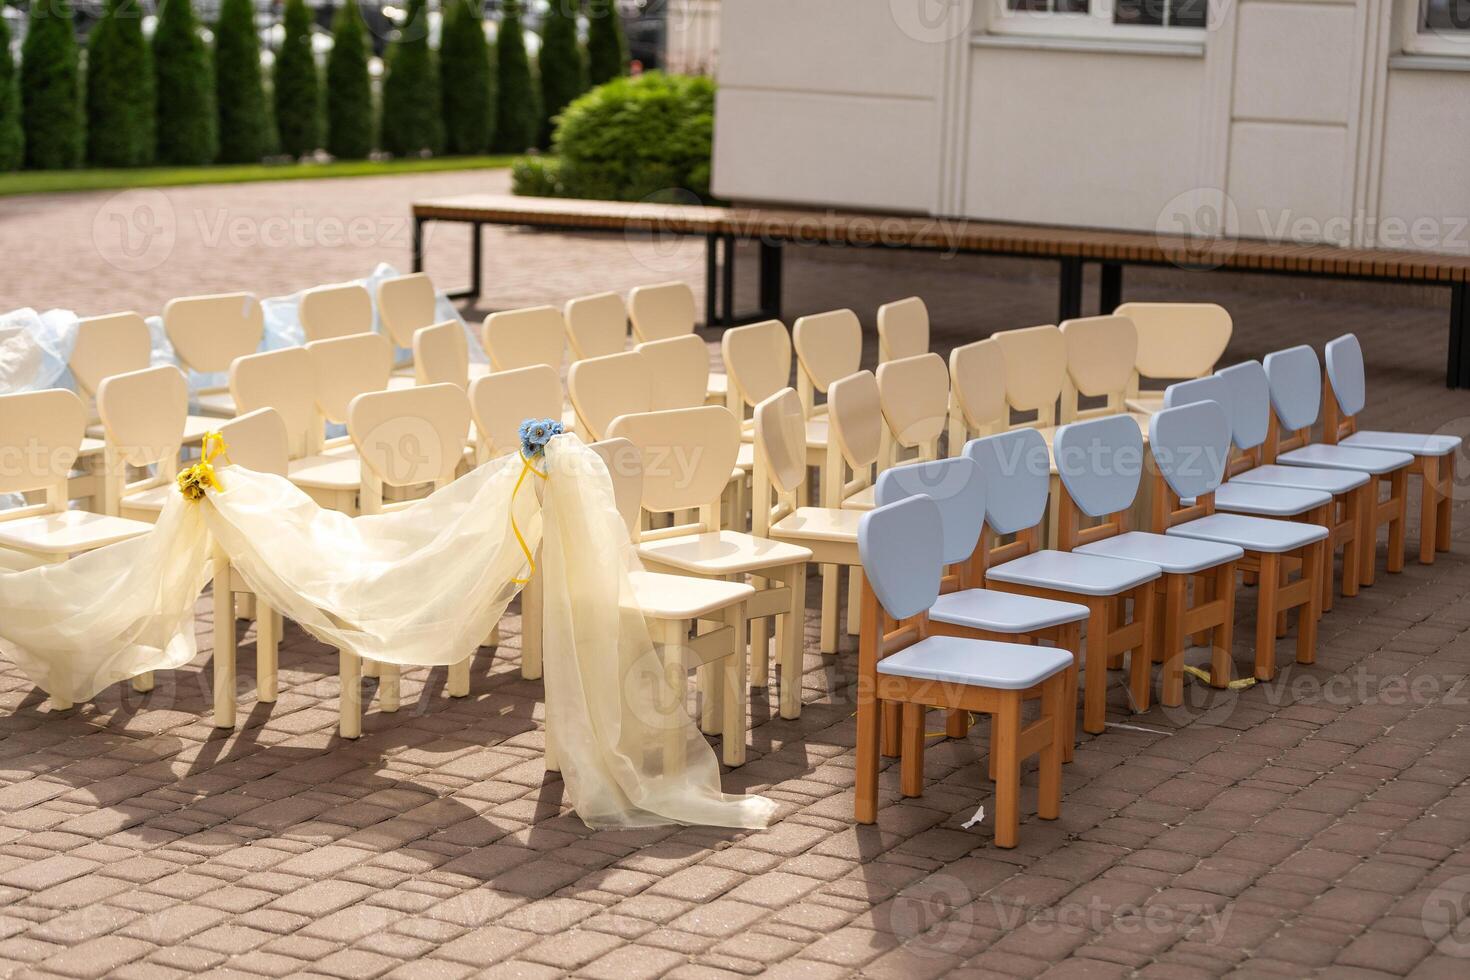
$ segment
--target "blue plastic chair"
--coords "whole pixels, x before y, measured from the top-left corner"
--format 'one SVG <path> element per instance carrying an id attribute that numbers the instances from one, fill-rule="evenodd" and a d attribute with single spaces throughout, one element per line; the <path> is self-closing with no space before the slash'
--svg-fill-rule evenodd
<path id="1" fill-rule="evenodd" d="M 932 634 L 928 612 L 939 593 L 944 560 L 944 529 L 938 503 L 921 493 L 864 513 L 857 538 L 865 574 L 859 647 L 855 816 L 859 823 L 876 822 L 882 719 L 885 702 L 902 703 L 901 790 L 906 797 L 923 794 L 924 709 L 929 706 L 991 714 L 991 750 L 996 774 L 995 843 L 1002 847 L 1014 847 L 1018 838 L 1021 758 L 1040 753 L 1038 815 L 1045 820 L 1059 816 L 1066 675 L 1073 658 L 1068 651 Z M 1022 701 L 1028 697 L 1041 697 L 1041 717 L 1023 726 L 1020 718 Z"/>

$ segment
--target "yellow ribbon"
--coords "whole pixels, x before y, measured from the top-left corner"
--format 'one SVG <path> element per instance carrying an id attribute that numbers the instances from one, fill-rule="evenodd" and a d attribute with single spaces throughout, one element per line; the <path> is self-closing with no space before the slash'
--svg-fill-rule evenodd
<path id="1" fill-rule="evenodd" d="M 1253 686 L 1257 683 L 1257 679 L 1253 677 L 1242 677 L 1227 683 L 1227 688 L 1231 690 L 1242 690 Z M 1198 667 L 1186 664 L 1182 669 L 1186 673 L 1205 683 L 1211 683 L 1211 677 L 1209 673 Z"/>
<path id="2" fill-rule="evenodd" d="M 528 472 L 533 473 L 543 480 L 547 478 L 547 474 L 535 468 L 531 458 L 522 453 L 523 467 L 513 490 L 510 502 L 510 517 L 512 530 L 529 566 L 529 571 L 526 578 L 512 578 L 513 583 L 523 585 L 528 583 L 530 579 L 535 573 L 536 567 L 533 555 L 527 544 L 515 519 L 514 506 L 516 498 Z"/>
<path id="3" fill-rule="evenodd" d="M 179 472 L 177 482 L 180 492 L 188 499 L 196 501 L 205 496 L 206 490 L 211 489 L 218 491 L 223 489 L 213 465 L 215 459 L 222 456 L 225 462 L 229 464 L 228 447 L 221 433 L 217 431 L 208 431 L 203 438 L 201 460 Z"/>

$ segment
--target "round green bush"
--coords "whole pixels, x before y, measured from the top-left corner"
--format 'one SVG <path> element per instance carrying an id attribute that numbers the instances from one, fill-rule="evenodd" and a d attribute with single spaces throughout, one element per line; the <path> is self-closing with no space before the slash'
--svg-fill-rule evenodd
<path id="1" fill-rule="evenodd" d="M 260 48 L 254 20 L 254 6 L 251 0 L 222 0 L 215 29 L 215 72 L 219 159 L 223 163 L 256 163 L 267 153 L 268 145 L 266 101 L 260 62 Z"/>
<path id="2" fill-rule="evenodd" d="M 385 55 L 386 75 L 383 84 L 380 123 L 380 140 L 383 149 L 395 156 L 407 156 L 442 153 L 444 145 L 444 130 L 436 60 L 429 44 L 428 12 L 425 0 L 408 0 L 406 18 Z"/>
<path id="3" fill-rule="evenodd" d="M 470 0 L 448 0 L 443 12 L 439 55 L 440 87 L 446 151 L 451 154 L 481 154 L 489 151 L 494 141 L 497 81 L 492 57 L 494 50 L 486 41 L 481 5 Z"/>
<path id="4" fill-rule="evenodd" d="M 89 34 L 86 67 L 87 161 L 96 167 L 131 167 L 152 163 L 155 149 L 155 92 L 151 50 L 142 33 L 140 11 L 127 0 L 108 0 L 101 18 Z"/>
<path id="5" fill-rule="evenodd" d="M 26 166 L 38 169 L 74 168 L 81 164 L 85 143 L 79 60 L 73 12 L 69 0 L 31 4 L 27 31 L 22 47 L 21 94 Z"/>
<path id="6" fill-rule="evenodd" d="M 350 0 L 338 8 L 333 21 L 333 47 L 328 58 L 326 73 L 327 152 L 340 159 L 360 159 L 368 157 L 373 147 L 373 99 L 368 61 L 370 53 L 367 28 L 355 0 Z"/>
<path id="7" fill-rule="evenodd" d="M 214 162 L 217 151 L 217 125 L 210 55 L 190 0 L 163 0 L 159 7 L 158 21 L 152 40 L 153 63 L 156 77 L 156 158 L 159 163 L 170 165 L 205 165 Z"/>
<path id="8" fill-rule="evenodd" d="M 495 133 L 496 146 L 503 152 L 520 153 L 534 146 L 539 122 L 539 97 L 525 45 L 521 20 L 521 0 L 504 0 L 496 41 L 497 91 L 497 107 Z"/>
<path id="9" fill-rule="evenodd" d="M 281 151 L 295 159 L 313 153 L 320 147 L 322 130 L 320 84 L 318 69 L 313 51 L 311 30 L 312 16 L 304 0 L 287 0 L 283 22 L 283 40 L 275 58 L 272 88 L 277 132 Z"/>

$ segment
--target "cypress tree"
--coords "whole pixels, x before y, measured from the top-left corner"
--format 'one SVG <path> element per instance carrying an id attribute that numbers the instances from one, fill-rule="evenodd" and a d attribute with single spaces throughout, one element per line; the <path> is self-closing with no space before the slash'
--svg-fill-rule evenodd
<path id="1" fill-rule="evenodd" d="M 73 10 L 68 0 L 47 0 L 32 3 L 27 34 L 22 47 L 21 96 L 26 165 L 40 169 L 74 168 L 81 163 L 84 145 L 78 53 L 75 41 Z"/>
<path id="2" fill-rule="evenodd" d="M 441 112 L 438 72 L 428 39 L 428 14 L 424 0 L 409 0 L 406 19 L 385 56 L 387 72 L 383 83 L 380 139 L 383 149 L 396 156 L 416 155 L 424 151 L 434 154 L 443 152 L 444 128 Z"/>
<path id="3" fill-rule="evenodd" d="M 490 151 L 494 134 L 496 80 L 491 61 L 491 50 L 485 38 L 481 5 L 473 0 L 448 0 L 443 15 L 439 59 L 440 81 L 446 151 L 451 154 L 480 154 Z"/>
<path id="4" fill-rule="evenodd" d="M 344 159 L 366 158 L 372 151 L 372 93 L 368 66 L 369 52 L 366 26 L 355 0 L 349 0 L 338 9 L 333 22 L 334 45 L 327 63 L 327 149 L 333 156 Z"/>
<path id="5" fill-rule="evenodd" d="M 24 163 L 24 139 L 20 116 L 20 103 L 18 82 L 10 50 L 10 36 L 8 27 L 3 18 L 0 18 L 0 172 L 17 170 Z"/>
<path id="6" fill-rule="evenodd" d="M 617 5 L 617 0 L 589 0 L 588 13 L 589 18 L 588 41 L 588 72 L 591 85 L 595 86 L 603 84 L 626 73 L 628 66 L 628 49 Z"/>
<path id="7" fill-rule="evenodd" d="M 150 49 L 142 35 L 140 8 L 128 0 L 107 0 L 102 17 L 89 34 L 86 72 L 87 160 L 97 167 L 129 167 L 147 164 L 153 160 L 155 95 Z"/>
<path id="8" fill-rule="evenodd" d="M 318 71 L 311 45 L 311 14 L 303 0 L 287 0 L 283 21 L 283 40 L 275 60 L 273 76 L 273 98 L 280 151 L 296 159 L 314 152 L 321 146 L 321 121 Z"/>
<path id="9" fill-rule="evenodd" d="M 263 157 L 267 148 L 265 100 L 261 74 L 259 42 L 254 23 L 254 7 L 251 0 L 222 0 L 215 30 L 215 73 L 218 120 L 219 160 L 224 163 L 255 163 Z"/>
<path id="10" fill-rule="evenodd" d="M 218 150 L 213 84 L 209 54 L 190 0 L 162 0 L 152 44 L 152 51 L 156 82 L 156 160 L 163 165 L 203 165 L 213 162 Z"/>
<path id="11" fill-rule="evenodd" d="M 542 42 L 538 57 L 542 106 L 538 144 L 544 148 L 550 145 L 555 119 L 565 106 L 586 90 L 586 72 L 584 60 L 577 39 L 577 15 L 580 5 L 579 0 L 552 0 L 542 30 Z"/>
<path id="12" fill-rule="evenodd" d="M 520 18 L 521 0 L 505 0 L 497 36 L 496 53 L 498 76 L 496 142 L 498 149 L 507 152 L 521 152 L 535 144 L 539 122 L 529 60 L 525 47 Z"/>

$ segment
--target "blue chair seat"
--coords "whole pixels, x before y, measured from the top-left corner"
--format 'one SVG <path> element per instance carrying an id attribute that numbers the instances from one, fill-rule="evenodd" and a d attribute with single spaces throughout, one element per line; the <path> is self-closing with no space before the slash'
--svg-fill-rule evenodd
<path id="1" fill-rule="evenodd" d="M 1331 503 L 1332 495 L 1322 491 L 1257 484 L 1225 482 L 1216 490 L 1215 503 L 1218 510 L 1272 517 L 1295 517 Z"/>
<path id="2" fill-rule="evenodd" d="M 1293 466 L 1327 467 L 1356 470 L 1377 475 L 1385 474 L 1412 464 L 1413 457 L 1404 453 L 1314 443 L 1282 454 L 1277 457 L 1277 462 Z"/>
<path id="3" fill-rule="evenodd" d="M 1369 474 L 1356 470 L 1267 464 L 1242 472 L 1228 482 L 1236 484 L 1256 484 L 1318 490 L 1335 495 L 1348 492 L 1365 484 L 1369 478 Z"/>
<path id="4" fill-rule="evenodd" d="M 1087 606 L 1055 600 L 983 589 L 968 589 L 941 595 L 930 609 L 930 619 L 951 625 L 1004 633 L 1022 633 L 1085 620 L 1089 614 Z"/>
<path id="5" fill-rule="evenodd" d="M 879 661 L 876 670 L 881 674 L 1006 690 L 1025 690 L 1070 667 L 1074 656 L 1066 650 L 1020 644 L 945 636 L 931 636 Z"/>
<path id="6" fill-rule="evenodd" d="M 1157 566 L 1165 572 L 1173 574 L 1191 574 L 1242 558 L 1245 552 L 1238 546 L 1203 540 L 1185 539 L 1147 532 L 1130 531 L 1079 547 L 1075 553 L 1101 556 L 1145 563 Z"/>
<path id="7" fill-rule="evenodd" d="M 1445 456 L 1458 450 L 1462 442 L 1459 437 L 1439 434 L 1424 434 L 1371 431 L 1359 431 L 1341 440 L 1339 445 L 1351 448 L 1408 453 L 1417 456 Z"/>
<path id="8" fill-rule="evenodd" d="M 1086 595 L 1109 596 L 1125 592 L 1161 576 L 1160 568 L 1143 563 L 1053 550 L 1044 550 L 989 568 L 987 577 L 996 581 Z"/>
<path id="9" fill-rule="evenodd" d="M 1233 544 L 1250 551 L 1269 553 L 1287 552 L 1327 537 L 1328 530 L 1315 524 L 1270 519 L 1245 515 L 1217 513 L 1167 529 L 1167 535 Z"/>

